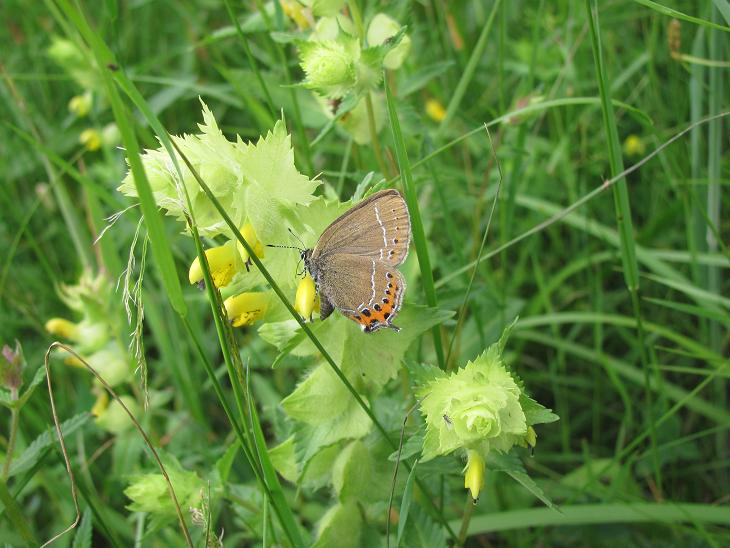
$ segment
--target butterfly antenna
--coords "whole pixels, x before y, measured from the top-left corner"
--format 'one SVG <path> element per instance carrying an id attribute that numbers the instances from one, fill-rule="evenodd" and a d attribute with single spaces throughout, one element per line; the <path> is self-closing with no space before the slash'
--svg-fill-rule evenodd
<path id="1" fill-rule="evenodd" d="M 302 246 L 302 248 L 306 248 L 303 241 L 301 239 L 291 228 L 292 227 L 288 227 L 288 231 L 299 241 Z"/>
<path id="2" fill-rule="evenodd" d="M 299 250 L 300 252 L 304 250 L 303 249 L 297 246 L 284 245 L 270 244 L 266 244 L 266 247 L 276 248 L 293 249 Z"/>

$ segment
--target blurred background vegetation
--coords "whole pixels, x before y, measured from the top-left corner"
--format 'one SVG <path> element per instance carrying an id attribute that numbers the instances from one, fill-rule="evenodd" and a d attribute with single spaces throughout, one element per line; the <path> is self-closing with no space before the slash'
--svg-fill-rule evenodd
<path id="1" fill-rule="evenodd" d="M 693 123 L 728 110 L 730 5 L 726 0 L 702 2 L 666 0 L 463 2 L 428 0 L 384 2 L 357 2 L 364 21 L 383 11 L 405 26 L 412 46 L 400 69 L 387 73 L 410 160 L 429 246 L 439 309 L 462 312 L 441 326 L 445 350 L 455 334 L 451 360 L 462 365 L 496 340 L 505 324 L 520 315 L 508 349 L 509 360 L 537 400 L 556 411 L 561 421 L 541 428 L 535 457 L 524 462 L 532 477 L 565 514 L 550 511 L 508 476 L 488 473 L 480 504 L 464 510 L 459 462 L 443 469 L 451 494 L 441 493 L 442 514 L 457 532 L 469 511 L 469 545 L 726 545 L 730 540 L 727 380 L 730 289 L 728 241 L 728 119 L 719 117 L 699 125 L 609 189 L 528 238 L 511 241 L 577 201 Z M 111 69 L 123 71 L 170 134 L 196 133 L 203 98 L 228 138 L 258 139 L 284 114 L 301 172 L 325 181 L 324 191 L 348 200 L 368 174 L 391 180 L 398 172 L 396 148 L 386 115 L 378 146 L 330 120 L 311 90 L 291 85 L 303 79 L 294 38 L 307 36 L 313 15 L 296 2 L 184 1 L 23 2 L 7 0 L 0 9 L 0 173 L 0 344 L 22 345 L 27 388 L 54 337 L 45 330 L 49 318 L 69 316 L 69 285 L 76 286 L 85 270 L 106 275 L 105 283 L 88 278 L 83 311 L 104 322 L 126 348 L 130 331 L 143 329 L 150 404 L 142 424 L 183 485 L 217 481 L 226 487 L 197 518 L 196 543 L 205 543 L 205 525 L 227 545 L 286 543 L 282 535 L 267 538 L 268 509 L 245 461 L 231 453 L 232 433 L 195 346 L 198 340 L 232 399 L 206 294 L 184 284 L 191 339 L 153 268 L 143 280 L 144 324 L 129 326 L 122 304 L 125 268 L 138 278 L 141 243 L 135 241 L 139 210 L 128 210 L 96 245 L 109 217 L 133 203 L 116 191 L 127 171 L 118 128 L 99 69 L 70 14 L 76 5 L 118 59 Z M 124 492 L 139 474 L 156 471 L 139 433 L 110 424 L 112 409 L 83 369 L 64 366 L 62 358 L 51 363 L 58 418 L 69 421 L 66 438 L 84 517 L 80 527 L 57 544 L 180 545 L 184 540 L 174 521 L 156 523 L 144 507 L 132 507 Z M 0 447 L 14 447 L 16 463 L 3 470 L 0 538 L 12 545 L 41 543 L 71 523 L 75 515 L 65 465 L 53 432 L 48 394 L 41 376 L 19 412 L 1 411 Z M 280 400 L 292 391 L 311 361 L 290 357 L 272 371 L 277 352 L 250 327 L 236 331 L 243 359 L 253 370 L 251 388 L 270 444 L 277 442 Z M 285 483 L 286 498 L 303 529 L 312 532 L 331 498 L 329 489 L 304 491 Z M 164 227 L 182 283 L 195 252 L 192 240 L 179 237 L 181 226 L 165 217 Z M 135 134 L 145 149 L 160 146 L 147 119 L 126 101 Z M 437 363 L 430 331 L 410 347 L 406 360 Z M 449 539 L 431 515 L 420 539 L 410 536 L 405 544 L 435 545 Z M 411 405 L 397 386 L 408 382 L 405 370 L 389 388 L 396 424 Z M 494 199 L 497 206 L 469 297 L 462 307 Z M 127 384 L 131 405 L 143 407 L 144 389 L 139 374 Z M 374 535 L 361 543 L 379 546 L 385 527 L 385 505 Z M 420 282 L 409 287 L 409 301 L 425 304 Z M 88 415 L 97 404 L 107 412 L 107 425 Z M 157 495 L 167 505 L 164 483 Z"/>

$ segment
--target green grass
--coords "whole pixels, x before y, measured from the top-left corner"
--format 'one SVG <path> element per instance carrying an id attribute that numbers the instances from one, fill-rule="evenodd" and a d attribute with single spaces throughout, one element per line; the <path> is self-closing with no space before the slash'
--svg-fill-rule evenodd
<path id="1" fill-rule="evenodd" d="M 347 2 L 343 9 L 362 38 L 375 12 L 383 11 L 406 26 L 412 45 L 403 67 L 389 71 L 363 102 L 365 145 L 341 128 L 348 115 L 330 122 L 303 80 L 296 43 L 309 35 L 288 16 L 296 2 L 21 2 L 11 0 L 0 35 L 0 145 L 0 346 L 21 344 L 27 367 L 21 392 L 2 391 L 0 416 L 0 537 L 13 545 L 38 545 L 80 520 L 57 545 L 184 545 L 212 545 L 224 530 L 223 545 L 305 546 L 341 527 L 351 534 L 332 543 L 383 544 L 420 545 L 483 545 L 727 545 L 730 539 L 727 388 L 730 312 L 728 110 L 728 5 L 727 1 L 646 0 L 511 2 Z M 344 201 L 363 190 L 361 181 L 399 188 L 408 202 L 413 228 L 413 257 L 401 267 L 409 282 L 403 314 L 413 305 L 427 305 L 447 319 L 424 330 L 394 367 L 398 374 L 378 390 L 351 374 L 352 356 L 338 349 L 325 330 L 340 318 L 303 324 L 293 305 L 292 281 L 269 274 L 273 250 L 250 266 L 272 293 L 277 322 L 296 319 L 300 346 L 269 344 L 282 325 L 266 319 L 250 327 L 232 328 L 222 305 L 230 290 L 214 288 L 212 271 L 203 259 L 206 292 L 186 284 L 192 260 L 223 240 L 201 236 L 195 214 L 184 225 L 163 214 L 154 199 L 158 175 L 145 168 L 143 149 L 166 147 L 173 171 L 186 172 L 188 160 L 169 136 L 198 133 L 200 98 L 210 107 L 227 139 L 257 140 L 284 118 L 299 171 L 324 183 L 316 193 Z M 534 399 L 560 414 L 560 422 L 539 425 L 534 456 L 518 448 L 510 465 L 488 462 L 485 486 L 476 507 L 465 497 L 462 453 L 418 463 L 422 432 L 418 410 L 405 421 L 424 363 L 454 371 L 483 352 L 518 315 L 504 358 Z M 145 366 L 114 390 L 131 398 L 146 439 L 133 429 L 114 435 L 88 415 L 102 390 L 87 371 L 65 365 L 57 349 L 50 363 L 55 404 L 78 494 L 77 516 L 45 382 L 40 382 L 13 413 L 8 406 L 29 384 L 54 338 L 43 327 L 51 317 L 75 317 L 59 294 L 86 272 L 103 275 L 111 288 L 100 316 L 120 349 L 143 352 Z M 372 422 L 368 435 L 328 443 L 321 428 L 291 418 L 282 403 L 320 363 L 352 404 L 346 411 Z M 131 509 L 125 490 L 143 474 L 159 473 L 151 447 L 170 476 L 182 516 Z M 91 152 L 78 143 L 82 130 L 113 125 L 119 136 Z M 278 474 L 288 442 L 293 460 L 316 454 L 293 482 Z M 54 39 L 62 37 L 74 43 L 79 55 L 63 67 L 47 53 Z M 69 113 L 67 102 L 90 89 L 94 105 L 84 118 Z M 200 200 L 212 176 L 191 163 L 197 197 L 181 193 L 181 201 Z M 131 200 L 116 190 L 130 169 L 140 198 Z M 190 496 L 176 463 L 204 486 Z M 444 108 L 441 120 L 429 118 L 425 105 L 433 98 Z M 669 50 L 670 25 L 679 26 L 679 51 Z M 234 238 L 252 251 L 225 210 Z M 626 147 L 629 135 L 638 136 L 643 150 Z M 133 295 L 128 319 L 122 292 Z M 357 466 L 335 457 L 358 454 Z M 110 217 L 132 205 L 103 233 Z M 171 504 L 164 485 L 158 504 Z M 561 511 L 541 505 L 542 495 Z M 337 401 L 319 401 L 324 412 Z M 283 210 L 281 226 L 293 223 Z"/>

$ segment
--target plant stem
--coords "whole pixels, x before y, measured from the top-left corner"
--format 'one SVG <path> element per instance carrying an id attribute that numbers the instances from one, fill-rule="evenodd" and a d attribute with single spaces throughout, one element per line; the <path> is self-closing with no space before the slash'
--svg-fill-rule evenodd
<path id="1" fill-rule="evenodd" d="M 14 448 L 16 442 L 19 419 L 19 410 L 14 407 L 11 411 L 11 416 L 9 440 L 8 442 L 5 461 L 3 465 L 2 475 L 3 481 L 6 481 L 8 477 L 11 463 L 13 458 Z M 15 401 L 18 397 L 17 389 L 13 389 L 11 393 L 11 400 Z"/>
<path id="2" fill-rule="evenodd" d="M 472 499 L 470 491 L 466 496 L 466 501 L 461 523 L 460 529 L 458 535 L 458 544 L 463 545 L 466 539 L 468 531 L 469 526 L 476 502 Z"/>
<path id="3" fill-rule="evenodd" d="M 366 107 L 368 119 L 368 123 L 372 146 L 378 166 L 382 174 L 387 178 L 391 177 L 383 158 L 375 120 L 374 112 L 371 95 L 369 92 L 365 97 Z"/>

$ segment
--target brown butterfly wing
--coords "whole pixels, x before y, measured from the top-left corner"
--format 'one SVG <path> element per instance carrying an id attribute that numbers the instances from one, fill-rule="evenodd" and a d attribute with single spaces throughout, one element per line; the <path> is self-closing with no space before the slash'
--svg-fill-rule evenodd
<path id="1" fill-rule="evenodd" d="M 391 323 L 400 310 L 406 287 L 405 281 L 401 273 L 391 265 L 373 258 L 347 254 L 332 254 L 320 258 L 318 267 L 319 289 L 325 300 L 341 311 L 346 316 L 359 324 L 365 332 L 371 332 L 384 327 L 399 329 Z"/>
<path id="2" fill-rule="evenodd" d="M 406 202 L 397 190 L 390 189 L 378 192 L 359 203 L 332 223 L 322 234 L 312 254 L 313 260 L 318 261 L 323 257 L 335 254 L 347 254 L 374 259 L 388 265 L 395 266 L 401 264 L 407 256 L 411 235 L 411 224 Z"/>

